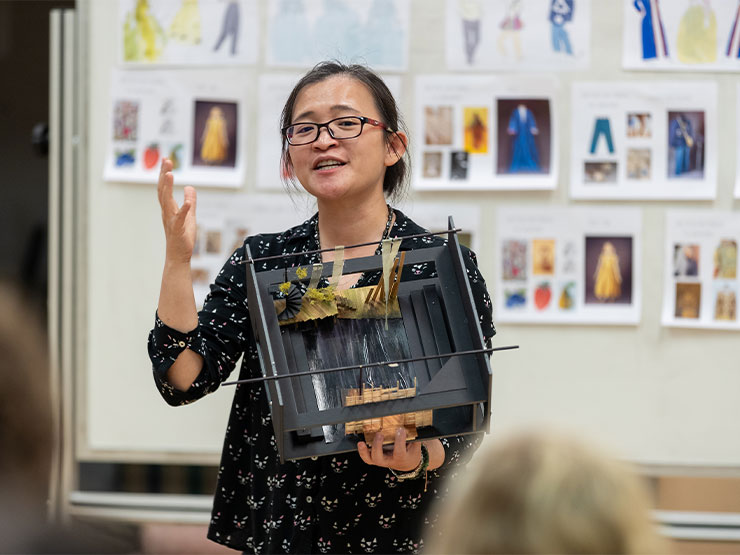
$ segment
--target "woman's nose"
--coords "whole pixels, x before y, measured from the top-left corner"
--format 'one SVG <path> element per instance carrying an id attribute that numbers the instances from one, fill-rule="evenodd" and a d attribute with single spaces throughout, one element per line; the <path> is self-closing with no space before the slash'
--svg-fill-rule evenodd
<path id="1" fill-rule="evenodd" d="M 313 144 L 321 148 L 325 148 L 334 144 L 336 144 L 336 140 L 331 134 L 327 126 L 323 127 L 320 127 L 318 131 L 318 136 L 316 140 Z"/>

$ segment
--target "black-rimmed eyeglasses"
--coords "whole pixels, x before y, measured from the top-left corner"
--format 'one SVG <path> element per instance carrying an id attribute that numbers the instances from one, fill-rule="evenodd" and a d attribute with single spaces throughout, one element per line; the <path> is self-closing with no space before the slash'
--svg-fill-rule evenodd
<path id="1" fill-rule="evenodd" d="M 336 118 L 324 123 L 302 122 L 295 123 L 282 129 L 282 131 L 288 143 L 293 146 L 309 144 L 315 141 L 319 138 L 321 128 L 326 127 L 331 137 L 339 140 L 355 138 L 361 134 L 365 124 L 369 124 L 383 129 L 391 133 L 395 133 L 387 125 L 377 120 L 361 116 L 345 116 Z"/>

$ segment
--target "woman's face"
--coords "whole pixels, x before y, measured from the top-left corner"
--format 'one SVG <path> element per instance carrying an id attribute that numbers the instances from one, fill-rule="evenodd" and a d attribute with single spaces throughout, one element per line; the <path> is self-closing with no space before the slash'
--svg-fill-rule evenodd
<path id="1" fill-rule="evenodd" d="M 320 200 L 353 200 L 359 202 L 381 192 L 386 168 L 395 163 L 399 158 L 386 143 L 386 130 L 365 123 L 362 133 L 356 138 L 339 140 L 331 138 L 326 128 L 321 128 L 319 137 L 315 142 L 305 145 L 289 146 L 289 154 L 295 176 L 308 192 Z M 290 123 L 303 122 L 323 123 L 338 117 L 355 115 L 380 120 L 380 116 L 370 91 L 363 83 L 345 75 L 337 75 L 306 87 L 298 94 Z"/>

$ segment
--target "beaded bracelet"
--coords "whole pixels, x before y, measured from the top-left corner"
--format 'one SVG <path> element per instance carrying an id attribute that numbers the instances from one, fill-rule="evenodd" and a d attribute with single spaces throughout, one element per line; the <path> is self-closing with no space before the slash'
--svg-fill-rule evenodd
<path id="1" fill-rule="evenodd" d="M 421 459 L 416 468 L 408 472 L 402 473 L 398 473 L 392 468 L 389 469 L 400 482 L 408 479 L 417 479 L 423 474 L 426 480 L 427 471 L 430 461 L 428 449 L 422 442 L 421 447 Z M 426 490 L 426 481 L 425 483 L 425 492 Z"/>

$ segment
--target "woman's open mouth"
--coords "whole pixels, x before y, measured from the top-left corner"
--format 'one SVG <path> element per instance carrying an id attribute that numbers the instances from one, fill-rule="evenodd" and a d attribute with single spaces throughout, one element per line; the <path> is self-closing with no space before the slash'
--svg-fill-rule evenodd
<path id="1" fill-rule="evenodd" d="M 340 167 L 345 165 L 347 163 L 341 161 L 333 160 L 325 160 L 320 162 L 313 168 L 317 171 L 326 171 Z"/>

